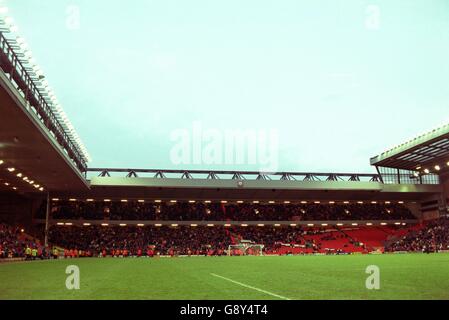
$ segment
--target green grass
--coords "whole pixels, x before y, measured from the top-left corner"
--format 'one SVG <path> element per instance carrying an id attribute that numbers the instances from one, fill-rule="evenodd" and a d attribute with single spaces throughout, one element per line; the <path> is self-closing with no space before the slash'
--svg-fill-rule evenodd
<path id="1" fill-rule="evenodd" d="M 449 299 L 449 254 L 407 254 L 402 255 L 318 256 L 252 257 L 214 257 L 168 258 L 153 259 L 141 258 L 116 259 L 112 258 L 100 259 L 82 259 L 9 263 L 0 264 L 0 299 L 278 299 L 274 296 L 210 275 L 214 273 L 223 277 L 291 299 Z M 368 276 L 365 272 L 367 265 L 376 265 L 380 268 L 381 290 L 366 290 L 365 281 Z M 67 290 L 65 286 L 66 275 L 65 270 L 68 265 L 77 265 L 80 269 L 80 290 Z"/>

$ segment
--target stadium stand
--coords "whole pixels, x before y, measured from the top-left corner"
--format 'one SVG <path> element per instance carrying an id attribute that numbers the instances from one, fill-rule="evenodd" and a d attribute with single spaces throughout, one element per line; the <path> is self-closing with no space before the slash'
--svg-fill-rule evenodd
<path id="1" fill-rule="evenodd" d="M 251 226 L 244 227 L 238 226 L 227 227 L 217 226 L 212 227 L 200 226 L 155 227 L 119 226 L 54 226 L 50 228 L 50 244 L 64 249 L 64 257 L 131 256 L 151 256 L 165 255 L 169 256 L 186 255 L 241 255 L 245 253 L 238 250 L 229 250 L 229 246 L 245 241 L 263 245 L 263 255 L 315 254 L 338 254 L 398 252 L 433 252 L 449 250 L 449 219 L 444 218 L 428 223 L 409 226 L 381 226 L 337 228 L 331 227 L 279 227 L 267 226 L 263 227 Z M 50 246 L 46 248 L 40 242 L 17 228 L 0 223 L 0 258 L 16 258 L 45 259 L 51 256 Z"/>
<path id="2" fill-rule="evenodd" d="M 53 203 L 51 218 L 56 220 L 61 219 L 75 220 L 79 219 L 92 220 L 148 220 L 195 221 L 276 221 L 312 221 L 321 220 L 325 221 L 354 220 L 396 220 L 417 219 L 405 205 L 397 204 L 314 204 L 229 204 L 213 203 L 209 204 L 201 203 L 162 203 L 158 204 L 152 203 L 126 202 L 102 202 L 58 201 Z M 45 216 L 45 211 L 41 210 L 40 217 Z"/>
<path id="3" fill-rule="evenodd" d="M 147 254 L 148 255 L 158 254 L 167 255 L 189 254 L 202 255 L 223 255 L 231 242 L 228 231 L 220 227 L 209 228 L 207 227 L 180 227 L 176 228 L 162 227 L 103 227 L 99 226 L 79 227 L 59 227 L 55 226 L 50 231 L 50 238 L 51 242 L 67 249 L 72 250 L 86 252 L 90 252 L 95 256 L 104 253 L 111 256 L 120 255 L 126 256 Z"/>
<path id="4" fill-rule="evenodd" d="M 53 226 L 50 230 L 50 239 L 51 243 L 75 252 L 81 251 L 90 256 L 106 255 L 110 256 L 121 255 L 127 256 L 158 255 L 226 255 L 230 245 L 239 243 L 243 240 L 264 246 L 264 254 L 282 255 L 291 254 L 337 254 L 383 252 L 384 243 L 392 236 L 397 236 L 403 232 L 404 227 L 388 227 L 389 233 L 374 227 L 366 227 L 348 230 L 335 228 L 269 227 L 227 227 L 216 226 L 212 227 L 200 226 L 193 227 L 187 226 L 169 227 L 103 226 L 89 226 L 85 227 L 71 226 Z M 244 254 L 241 252 L 232 252 L 236 254 Z M 152 253 L 147 253 L 149 249 Z"/>
<path id="5" fill-rule="evenodd" d="M 40 241 L 33 238 L 23 232 L 20 228 L 16 227 L 12 227 L 2 223 L 0 223 L 0 258 L 8 259 L 15 258 L 26 257 L 27 249 L 28 247 L 30 251 L 30 258 L 43 258 L 48 256 L 48 249 L 41 245 Z M 34 255 L 33 255 L 32 251 L 35 251 Z"/>
<path id="6" fill-rule="evenodd" d="M 440 218 L 442 219 L 435 220 L 428 223 L 422 229 L 412 229 L 398 240 L 388 243 L 386 247 L 386 251 L 393 252 L 397 251 L 418 252 L 435 252 L 449 250 L 449 218 Z"/>

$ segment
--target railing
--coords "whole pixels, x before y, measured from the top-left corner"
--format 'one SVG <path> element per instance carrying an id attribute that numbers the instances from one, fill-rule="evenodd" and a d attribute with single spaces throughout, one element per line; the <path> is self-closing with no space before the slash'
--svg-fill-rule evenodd
<path id="1" fill-rule="evenodd" d="M 23 97 L 27 100 L 31 108 L 27 108 L 28 111 L 33 111 L 45 126 L 55 137 L 57 141 L 76 166 L 81 172 L 85 172 L 87 166 L 86 163 L 87 162 L 77 144 L 72 141 L 63 127 L 55 114 L 45 99 L 45 96 L 40 92 L 36 83 L 41 79 L 31 77 L 30 73 L 20 60 L 21 54 L 17 54 L 4 36 L 0 31 L 0 66 L 5 73 L 9 75 L 9 80 L 23 93 Z"/>

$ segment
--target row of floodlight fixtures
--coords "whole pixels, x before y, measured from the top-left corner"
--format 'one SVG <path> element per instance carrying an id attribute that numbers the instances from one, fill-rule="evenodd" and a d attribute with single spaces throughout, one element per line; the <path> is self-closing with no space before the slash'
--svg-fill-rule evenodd
<path id="1" fill-rule="evenodd" d="M 424 132 L 418 135 L 411 139 L 410 139 L 403 143 L 398 145 L 396 145 L 388 149 L 381 154 L 384 154 L 390 152 L 396 149 L 406 145 L 423 137 L 427 135 L 438 131 L 449 126 L 449 122 L 447 121 L 440 125 L 430 130 Z"/>
<path id="2" fill-rule="evenodd" d="M 41 68 L 36 62 L 36 61 L 24 38 L 20 36 L 16 35 L 19 29 L 15 23 L 13 18 L 7 15 L 9 7 L 3 6 L 0 1 L 0 32 L 5 33 L 10 33 L 14 34 L 11 39 L 6 39 L 19 58 L 19 60 L 22 64 L 26 65 L 25 70 L 31 75 L 36 76 L 32 80 L 43 97 L 54 113 L 71 140 L 79 147 L 86 162 L 92 161 L 91 160 L 86 148 L 76 132 L 75 129 L 65 113 L 54 92 L 47 81 Z"/>
<path id="3" fill-rule="evenodd" d="M 131 224 L 121 223 L 117 225 L 121 227 L 133 226 L 142 227 L 146 226 L 150 226 L 161 227 L 166 226 L 175 228 L 181 226 L 177 223 L 165 224 L 160 223 L 150 224 L 139 223 L 137 224 Z M 341 227 L 344 226 L 372 226 L 377 225 L 370 222 L 364 223 L 338 223 L 335 225 Z M 308 223 L 306 227 L 328 227 L 333 225 L 326 223 Z M 382 226 L 392 225 L 401 226 L 405 226 L 408 224 L 405 222 L 393 222 L 395 223 L 380 222 L 379 225 Z M 209 223 L 204 226 L 210 227 L 221 226 L 228 227 L 232 227 L 234 225 L 230 223 L 222 224 L 217 224 Z M 262 227 L 269 226 L 280 227 L 283 225 L 278 223 L 272 224 L 266 224 L 260 223 L 252 226 Z M 72 226 L 75 224 L 71 222 L 57 222 L 56 225 L 59 226 Z M 234 224 L 236 226 L 245 227 L 249 227 L 250 225 L 246 223 Z M 114 224 L 105 223 L 101 223 L 101 226 L 105 227 L 114 226 Z M 287 226 L 294 227 L 302 226 L 301 224 L 291 223 Z M 193 223 L 187 226 L 193 227 L 197 227 L 200 225 Z M 84 226 L 92 226 L 92 223 L 86 223 L 81 224 Z"/>
<path id="4" fill-rule="evenodd" d="M 425 174 L 436 173 L 440 172 L 442 170 L 443 166 L 441 165 L 436 165 L 433 167 L 434 171 L 428 168 L 424 168 L 421 166 L 416 167 L 416 171 L 412 174 L 416 177 L 418 177 Z M 449 167 L 449 160 L 446 164 L 447 167 Z"/>
<path id="5" fill-rule="evenodd" d="M 68 201 L 71 202 L 85 201 L 88 202 L 113 202 L 113 199 L 105 199 L 97 200 L 90 198 L 83 200 L 84 199 L 69 198 Z M 299 204 L 328 204 L 332 205 L 338 203 L 335 201 L 324 202 L 320 201 L 300 201 Z M 378 204 L 383 203 L 387 205 L 392 204 L 392 201 L 382 201 L 384 202 L 374 201 L 367 202 L 361 201 L 353 201 L 353 203 L 362 204 L 368 203 L 371 204 Z M 135 201 L 139 203 L 152 202 L 159 204 L 164 202 L 163 200 L 148 200 L 140 199 Z M 216 202 L 223 204 L 233 203 L 234 202 L 238 204 L 243 204 L 246 202 L 242 200 L 234 201 L 222 200 Z M 193 200 L 189 200 L 185 202 L 192 204 L 197 203 L 197 202 L 201 203 L 202 202 L 206 204 L 210 204 L 213 202 L 210 200 L 203 200 L 199 201 Z M 278 204 L 291 204 L 295 202 L 285 200 L 287 201 L 279 201 Z M 125 199 L 121 199 L 116 202 L 126 203 L 131 202 L 131 200 Z M 258 204 L 262 202 L 258 200 L 254 200 L 252 201 L 247 201 L 247 203 Z M 178 202 L 178 200 L 168 200 L 164 201 L 168 203 L 174 204 Z M 52 202 L 57 202 L 63 200 L 59 198 L 52 198 Z M 268 204 L 276 204 L 276 201 L 270 200 L 272 201 L 267 201 Z M 346 204 L 351 204 L 351 201 L 341 201 L 341 203 Z M 404 201 L 397 201 L 398 204 L 404 204 Z"/>
<path id="6" fill-rule="evenodd" d="M 17 172 L 17 169 L 13 167 L 8 167 L 6 170 L 17 177 L 19 179 L 21 179 L 32 186 L 36 189 L 40 191 L 44 191 L 44 187 L 42 186 L 38 183 L 27 176 L 20 172 Z M 11 187 L 14 191 L 18 191 L 18 187 L 14 186 L 9 182 L 4 182 L 3 184 L 8 187 Z M 4 160 L 0 160 L 0 166 L 4 164 Z"/>

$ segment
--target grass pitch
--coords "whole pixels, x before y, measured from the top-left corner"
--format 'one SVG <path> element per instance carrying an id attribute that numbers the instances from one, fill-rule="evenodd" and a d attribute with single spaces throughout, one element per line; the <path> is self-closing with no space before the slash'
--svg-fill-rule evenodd
<path id="1" fill-rule="evenodd" d="M 357 299 L 449 299 L 449 254 L 406 254 L 402 255 L 319 256 L 245 257 L 203 257 L 150 259 L 146 258 L 131 258 L 79 259 L 9 263 L 0 264 L 0 299 L 167 299 L 171 300 L 184 299 L 226 299 Z M 365 271 L 368 265 L 377 265 L 380 269 L 380 290 L 367 290 L 364 284 L 368 275 Z M 77 265 L 80 270 L 80 290 L 68 290 L 65 285 L 67 276 L 65 272 L 68 265 Z"/>

